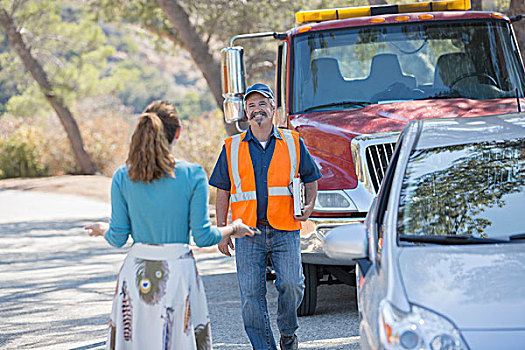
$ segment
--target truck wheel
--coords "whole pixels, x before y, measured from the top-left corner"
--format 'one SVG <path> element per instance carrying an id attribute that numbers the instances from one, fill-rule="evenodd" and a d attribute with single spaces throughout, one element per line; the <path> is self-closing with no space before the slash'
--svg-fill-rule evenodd
<path id="1" fill-rule="evenodd" d="M 303 266 L 303 271 L 305 278 L 305 287 L 303 299 L 298 309 L 298 316 L 304 316 L 313 315 L 315 311 L 316 307 L 317 299 L 317 290 L 318 282 L 317 265 L 304 263 Z"/>

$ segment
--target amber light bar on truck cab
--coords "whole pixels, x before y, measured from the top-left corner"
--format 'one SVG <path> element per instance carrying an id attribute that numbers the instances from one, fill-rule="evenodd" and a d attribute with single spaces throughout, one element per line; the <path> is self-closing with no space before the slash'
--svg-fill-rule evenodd
<path id="1" fill-rule="evenodd" d="M 302 11 L 296 12 L 296 23 L 319 22 L 333 20 L 389 14 L 442 11 L 467 10 L 471 8 L 470 0 L 447 0 L 445 1 L 432 1 L 406 4 L 388 5 L 382 5 L 362 7 L 356 7 L 333 9 L 329 9 Z"/>

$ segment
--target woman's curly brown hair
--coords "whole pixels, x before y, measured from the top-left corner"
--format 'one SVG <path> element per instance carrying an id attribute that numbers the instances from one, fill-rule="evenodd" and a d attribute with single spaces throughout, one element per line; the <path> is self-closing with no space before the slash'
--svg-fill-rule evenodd
<path id="1" fill-rule="evenodd" d="M 128 166 L 128 175 L 133 182 L 137 182 L 142 181 L 147 183 L 168 176 L 174 177 L 175 160 L 170 151 L 170 140 L 173 140 L 176 132 L 176 128 L 169 128 L 169 135 L 166 129 L 165 124 L 157 114 L 153 113 L 144 113 L 139 117 L 139 121 L 132 136 L 128 157 L 126 163 Z"/>

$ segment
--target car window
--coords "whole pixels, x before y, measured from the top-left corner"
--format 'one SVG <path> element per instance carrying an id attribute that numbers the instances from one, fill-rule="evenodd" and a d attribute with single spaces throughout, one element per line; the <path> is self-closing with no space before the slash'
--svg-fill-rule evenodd
<path id="1" fill-rule="evenodd" d="M 429 236 L 463 236 L 484 239 L 502 239 L 525 232 L 525 216 L 523 212 L 525 201 L 525 139 L 486 142 L 412 151 L 409 159 L 401 190 L 398 220 L 398 235 Z"/>

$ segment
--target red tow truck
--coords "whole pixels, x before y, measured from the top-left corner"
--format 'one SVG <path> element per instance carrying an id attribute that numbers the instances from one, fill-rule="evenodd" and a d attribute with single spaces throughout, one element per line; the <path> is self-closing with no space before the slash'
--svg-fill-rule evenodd
<path id="1" fill-rule="evenodd" d="M 264 33 L 244 34 L 232 38 L 231 46 L 222 50 L 222 79 L 225 120 L 242 128 L 243 112 L 243 96 L 246 86 L 244 72 L 243 47 L 233 45 L 237 40 L 269 36 L 277 40 L 277 60 L 275 76 L 276 113 L 275 123 L 278 127 L 297 130 L 322 171 L 314 212 L 301 231 L 303 264 L 306 281 L 305 297 L 298 311 L 299 315 L 309 315 L 315 313 L 318 284 L 344 283 L 355 286 L 355 266 L 328 258 L 322 251 L 322 237 L 335 226 L 363 220 L 384 176 L 399 133 L 410 120 L 427 118 L 470 117 L 521 111 L 525 87 L 525 72 L 511 23 L 522 16 L 511 19 L 500 13 L 470 11 L 470 0 L 450 0 L 406 4 L 305 11 L 296 12 L 297 27 L 282 33 Z"/>

